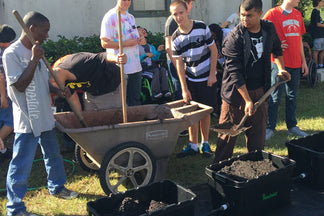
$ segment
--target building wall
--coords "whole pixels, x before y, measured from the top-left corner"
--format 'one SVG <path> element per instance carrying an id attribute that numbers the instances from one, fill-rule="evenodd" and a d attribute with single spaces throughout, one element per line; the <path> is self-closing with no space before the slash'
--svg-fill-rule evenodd
<path id="1" fill-rule="evenodd" d="M 84 36 L 99 35 L 101 20 L 105 13 L 116 4 L 116 0 L 0 0 L 0 24 L 6 23 L 14 27 L 17 33 L 21 31 L 21 28 L 15 18 L 12 14 L 12 10 L 17 10 L 22 17 L 29 11 L 33 10 L 41 13 L 48 17 L 51 23 L 51 29 L 49 33 L 51 40 L 56 40 L 58 35 L 62 35 L 68 38 L 72 38 L 75 36 Z M 208 24 L 213 23 L 221 23 L 232 13 L 237 11 L 241 0 L 195 0 L 193 9 L 190 16 L 195 19 L 204 21 Z M 135 17 L 137 25 L 145 26 L 149 30 L 153 32 L 164 32 L 164 24 L 167 17 L 153 17 L 145 18 Z M 264 11 L 268 10 L 272 4 L 272 0 L 263 0 L 264 7 Z"/>

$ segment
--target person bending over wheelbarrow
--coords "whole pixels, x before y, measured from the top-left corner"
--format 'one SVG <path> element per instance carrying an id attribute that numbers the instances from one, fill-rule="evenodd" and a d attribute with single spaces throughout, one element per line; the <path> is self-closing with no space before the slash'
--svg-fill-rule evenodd
<path id="1" fill-rule="evenodd" d="M 244 126 L 248 128 L 245 132 L 246 138 L 246 145 L 249 152 L 264 149 L 267 114 L 267 103 L 262 103 L 257 110 L 253 109 L 255 102 L 259 100 L 270 86 L 271 72 L 271 54 L 272 54 L 279 69 L 278 77 L 284 80 L 290 80 L 290 75 L 284 68 L 281 44 L 273 24 L 267 21 L 261 20 L 262 10 L 262 0 L 242 0 L 240 7 L 240 15 L 241 23 L 234 28 L 224 40 L 222 52 L 226 59 L 223 79 L 221 91 L 222 101 L 221 111 L 219 121 L 219 125 L 229 122 L 234 124 L 238 124 L 246 112 L 248 116 Z M 214 162 L 218 162 L 232 157 L 234 147 L 236 140 L 236 136 L 231 136 L 227 134 L 218 133 L 218 139 Z"/>
<path id="2" fill-rule="evenodd" d="M 76 90 L 80 90 L 84 91 L 83 101 L 85 110 L 96 110 L 114 108 L 120 108 L 122 105 L 121 99 L 120 76 L 120 68 L 115 64 L 125 64 L 127 61 L 127 56 L 124 54 L 120 55 L 108 54 L 104 52 L 98 53 L 80 52 L 78 53 L 70 54 L 60 58 L 53 65 L 53 69 L 57 74 L 59 80 L 69 88 L 72 94 L 71 99 L 79 110 L 81 110 L 81 104 Z M 51 82 L 55 85 L 54 78 Z"/>

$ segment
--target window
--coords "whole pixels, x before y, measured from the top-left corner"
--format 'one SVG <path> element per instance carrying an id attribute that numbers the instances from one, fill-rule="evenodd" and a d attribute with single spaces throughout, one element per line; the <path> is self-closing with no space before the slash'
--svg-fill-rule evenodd
<path id="1" fill-rule="evenodd" d="M 169 6 L 171 2 L 171 0 L 132 0 L 132 3 L 129 12 L 135 16 L 136 17 L 166 17 L 170 14 L 169 11 Z"/>

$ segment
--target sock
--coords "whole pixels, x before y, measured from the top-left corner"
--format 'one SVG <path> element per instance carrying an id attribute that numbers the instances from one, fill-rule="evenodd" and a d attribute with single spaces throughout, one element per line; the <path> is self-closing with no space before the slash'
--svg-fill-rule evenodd
<path id="1" fill-rule="evenodd" d="M 7 148 L 2 149 L 4 150 L 0 150 L 0 151 L 3 155 L 5 152 L 6 154 Z"/>
<path id="2" fill-rule="evenodd" d="M 209 144 L 208 141 L 202 141 L 201 144 L 202 146 L 204 143 Z"/>
<path id="3" fill-rule="evenodd" d="M 193 150 L 198 151 L 199 149 L 199 148 L 198 144 L 196 144 L 190 143 L 190 146 Z"/>

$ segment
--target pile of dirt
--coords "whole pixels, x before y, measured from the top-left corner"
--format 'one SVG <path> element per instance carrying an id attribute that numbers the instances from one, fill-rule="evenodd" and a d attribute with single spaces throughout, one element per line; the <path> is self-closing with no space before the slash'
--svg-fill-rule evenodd
<path id="1" fill-rule="evenodd" d="M 260 176 L 265 175 L 276 170 L 277 168 L 273 165 L 272 161 L 268 159 L 264 159 L 264 160 L 257 161 L 253 161 L 247 160 L 248 161 L 237 160 L 233 162 L 230 166 L 226 166 L 221 169 L 220 172 L 223 173 L 230 175 L 237 176 L 248 180 L 257 178 Z"/>
<path id="2" fill-rule="evenodd" d="M 160 202 L 153 200 L 145 202 L 131 198 L 132 197 L 125 197 L 121 203 L 121 205 L 116 207 L 110 214 L 105 214 L 105 216 L 137 216 L 143 214 L 147 214 L 154 211 L 161 209 L 167 206 L 168 204 L 161 202 Z"/>

